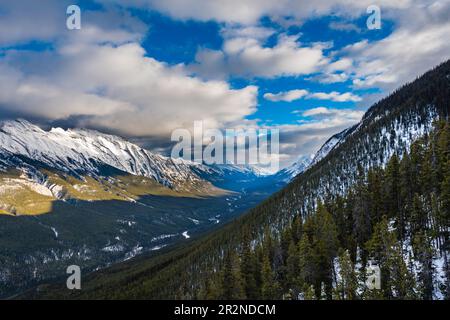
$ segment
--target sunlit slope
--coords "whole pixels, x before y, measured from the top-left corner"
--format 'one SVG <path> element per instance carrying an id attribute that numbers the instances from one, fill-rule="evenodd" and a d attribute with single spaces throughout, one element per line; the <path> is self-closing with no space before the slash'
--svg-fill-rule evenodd
<path id="1" fill-rule="evenodd" d="M 116 200 L 132 202 L 138 201 L 141 196 L 151 195 L 160 196 L 183 197 L 215 196 L 227 193 L 211 186 L 208 190 L 197 191 L 193 186 L 190 190 L 186 187 L 183 192 L 175 191 L 158 183 L 154 180 L 146 177 L 123 174 L 105 178 L 95 178 L 88 176 L 78 178 L 70 175 L 44 170 L 40 171 L 47 177 L 46 183 L 40 184 L 28 178 L 16 169 L 0 173 L 0 214 L 21 215 L 38 215 L 51 212 L 53 202 L 58 200 L 69 201 L 99 201 Z"/>

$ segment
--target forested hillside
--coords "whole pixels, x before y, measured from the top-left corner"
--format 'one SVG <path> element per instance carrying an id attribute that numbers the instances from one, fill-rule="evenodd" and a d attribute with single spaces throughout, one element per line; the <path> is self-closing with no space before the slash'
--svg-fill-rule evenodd
<path id="1" fill-rule="evenodd" d="M 38 297 L 97 298 L 315 298 L 341 299 L 368 298 L 404 299 L 408 298 L 435 299 L 449 298 L 448 240 L 450 200 L 450 151 L 448 117 L 450 106 L 450 62 L 446 62 L 372 106 L 358 125 L 346 131 L 327 155 L 299 176 L 285 188 L 240 218 L 214 233 L 152 259 L 133 261 L 93 274 L 87 278 L 83 290 L 79 292 L 69 292 L 54 286 L 40 286 Z M 380 266 L 382 290 L 376 291 L 366 290 L 364 284 L 366 267 L 369 262 Z"/>
<path id="2" fill-rule="evenodd" d="M 346 299 L 364 298 L 431 299 L 450 298 L 448 258 L 448 232 L 450 217 L 450 125 L 442 120 L 433 133 L 414 142 L 409 152 L 391 157 L 385 169 L 373 168 L 366 173 L 360 166 L 356 184 L 343 196 L 330 197 L 319 203 L 315 212 L 304 219 L 296 216 L 290 226 L 283 229 L 279 236 L 274 236 L 267 229 L 262 242 L 255 244 L 250 241 L 251 235 L 246 232 L 239 251 L 226 252 L 224 262 L 219 272 L 214 272 L 197 293 L 199 298 L 228 299 L 250 298 L 255 299 L 309 298 Z M 369 263 L 379 266 L 381 270 L 381 290 L 369 290 L 366 286 L 365 266 Z"/>

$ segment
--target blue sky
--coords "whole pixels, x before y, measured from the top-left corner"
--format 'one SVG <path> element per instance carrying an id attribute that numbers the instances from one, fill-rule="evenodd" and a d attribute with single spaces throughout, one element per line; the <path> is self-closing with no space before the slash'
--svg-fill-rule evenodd
<path id="1" fill-rule="evenodd" d="M 301 156 L 311 156 L 329 136 L 357 122 L 370 105 L 399 86 L 449 58 L 450 48 L 448 42 L 450 5 L 448 1 L 416 0 L 386 1 L 351 1 L 345 0 L 323 1 L 283 0 L 278 1 L 234 0 L 169 0 L 122 0 L 44 1 L 7 0 L 0 3 L 0 118 L 24 117 L 46 126 L 88 127 L 120 134 L 159 152 L 167 153 L 171 146 L 170 135 L 175 128 L 190 128 L 195 120 L 203 120 L 207 127 L 223 129 L 239 127 L 276 128 L 281 130 L 280 159 L 284 167 Z M 77 4 L 81 9 L 81 30 L 66 30 L 66 10 L 69 4 Z M 381 9 L 381 29 L 369 30 L 366 24 L 369 15 L 366 10 L 373 3 Z"/>

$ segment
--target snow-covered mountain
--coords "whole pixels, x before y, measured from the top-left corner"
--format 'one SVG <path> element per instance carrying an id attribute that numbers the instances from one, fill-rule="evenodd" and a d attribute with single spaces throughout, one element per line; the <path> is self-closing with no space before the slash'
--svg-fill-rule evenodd
<path id="1" fill-rule="evenodd" d="M 344 140 L 347 135 L 353 131 L 358 125 L 358 124 L 354 126 L 346 129 L 334 135 L 328 139 L 316 153 L 314 157 L 310 163 L 311 166 L 315 164 L 325 157 Z"/>
<path id="2" fill-rule="evenodd" d="M 8 254 L 0 253 L 0 296 L 10 289 L 20 287 L 36 280 L 50 277 L 64 269 L 60 264 L 72 263 L 92 269 L 126 259 L 143 252 L 157 250 L 174 242 L 185 239 L 220 223 L 228 221 L 257 204 L 286 184 L 275 184 L 266 173 L 255 167 L 229 164 L 221 165 L 208 165 L 165 157 L 146 150 L 120 137 L 90 130 L 56 128 L 45 130 L 25 120 L 10 120 L 0 122 L 0 233 L 0 247 L 6 243 L 15 244 Z M 16 261 L 27 261 L 26 266 L 17 264 Z M 32 236 L 24 239 L 23 234 Z"/>
<path id="3" fill-rule="evenodd" d="M 24 179 L 23 183 L 33 183 L 36 188 L 40 185 L 44 186 L 58 199 L 64 197 L 61 187 L 48 179 L 41 169 L 49 169 L 77 178 L 91 177 L 98 181 L 102 178 L 108 179 L 120 173 L 149 178 L 164 186 L 177 191 L 192 191 L 203 193 L 217 192 L 216 187 L 236 191 L 258 187 L 260 183 L 267 184 L 267 174 L 256 167 L 230 164 L 218 165 L 207 165 L 178 159 L 174 159 L 150 152 L 118 136 L 106 134 L 94 130 L 53 128 L 47 131 L 25 120 L 20 119 L 0 122 L 0 171 L 5 172 L 9 169 L 18 169 Z"/>
<path id="4" fill-rule="evenodd" d="M 302 156 L 297 159 L 297 161 L 288 167 L 281 170 L 276 174 L 279 179 L 287 183 L 289 182 L 298 175 L 305 171 L 311 164 L 312 160 L 310 156 Z"/>
<path id="5" fill-rule="evenodd" d="M 191 170 L 190 165 L 186 162 L 165 157 L 150 152 L 117 136 L 104 134 L 96 131 L 76 129 L 64 130 L 60 128 L 54 128 L 49 131 L 45 131 L 25 120 L 17 120 L 13 121 L 5 121 L 0 124 L 0 152 L 7 152 L 11 154 L 36 161 L 63 172 L 76 175 L 87 174 L 92 176 L 101 175 L 102 167 L 108 166 L 127 173 L 151 178 L 164 185 L 175 189 L 186 182 L 197 183 L 202 180 Z M 6 166 L 5 160 L 2 166 Z"/>

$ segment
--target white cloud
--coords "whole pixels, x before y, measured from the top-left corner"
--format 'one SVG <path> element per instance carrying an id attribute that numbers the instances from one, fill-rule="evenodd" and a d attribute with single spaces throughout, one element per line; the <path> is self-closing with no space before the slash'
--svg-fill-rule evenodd
<path id="1" fill-rule="evenodd" d="M 271 101 L 276 102 L 280 101 L 291 102 L 295 100 L 297 100 L 307 95 L 309 91 L 302 89 L 296 89 L 294 90 L 277 93 L 278 94 L 268 93 L 264 94 L 264 98 Z"/>
<path id="2" fill-rule="evenodd" d="M 352 67 L 353 62 L 352 59 L 348 58 L 342 58 L 330 64 L 326 67 L 326 72 L 330 72 L 343 71 L 347 70 Z"/>
<path id="3" fill-rule="evenodd" d="M 340 109 L 321 107 L 313 108 L 302 112 L 302 115 L 306 117 L 312 117 L 317 119 L 327 117 L 327 118 L 332 117 L 336 118 L 337 116 L 341 120 L 343 119 L 351 121 L 358 121 L 363 117 L 364 112 L 360 110 L 348 109 Z"/>
<path id="4" fill-rule="evenodd" d="M 309 92 L 303 89 L 297 89 L 289 91 L 276 93 L 268 93 L 264 94 L 264 98 L 268 100 L 276 102 L 281 101 L 291 102 L 302 98 L 311 99 L 328 100 L 338 102 L 349 102 L 347 101 L 357 102 L 362 100 L 362 98 L 350 92 L 340 93 L 336 91 L 333 91 L 329 93 L 319 92 Z"/>
<path id="5" fill-rule="evenodd" d="M 411 81 L 421 74 L 440 63 L 450 58 L 450 43 L 447 38 L 450 33 L 450 1 L 426 1 L 412 5 L 406 9 L 396 14 L 397 27 L 391 35 L 379 41 L 373 42 L 362 41 L 343 49 L 347 54 L 354 59 L 355 68 L 353 68 L 353 84 L 357 87 L 380 87 L 389 92 L 405 82 Z"/>
<path id="6" fill-rule="evenodd" d="M 318 107 L 316 108 L 310 109 L 302 112 L 303 116 L 310 116 L 323 115 L 327 115 L 331 113 L 332 111 L 329 109 L 325 107 Z"/>
<path id="7" fill-rule="evenodd" d="M 232 25 L 228 25 L 221 30 L 222 35 L 225 39 L 240 38 L 247 38 L 254 39 L 263 40 L 263 41 L 272 35 L 277 31 L 270 28 L 258 26 L 250 26 Z"/>
<path id="8" fill-rule="evenodd" d="M 8 45 L 25 42 L 36 39 L 50 41 L 65 28 L 65 13 L 66 8 L 62 1 L 52 0 L 43 0 L 41 1 L 1 1 L 0 6 L 0 45 Z"/>
<path id="9" fill-rule="evenodd" d="M 284 167 L 295 161 L 300 156 L 308 156 L 316 152 L 328 138 L 334 134 L 343 130 L 355 124 L 360 121 L 364 113 L 364 111 L 352 109 L 339 109 L 322 107 L 305 110 L 299 110 L 298 113 L 307 118 L 307 120 L 300 122 L 296 125 L 283 125 L 278 127 L 280 131 L 280 151 L 281 167 Z"/>
<path id="10" fill-rule="evenodd" d="M 254 112 L 257 104 L 257 87 L 251 86 L 236 90 L 223 81 L 203 81 L 188 74 L 183 65 L 171 67 L 154 59 L 145 56 L 145 51 L 139 44 L 132 42 L 121 43 L 124 39 L 120 36 L 107 38 L 115 43 L 93 43 L 91 36 L 95 29 L 83 28 L 74 38 L 70 38 L 53 53 L 25 53 L 7 50 L 5 58 L 0 64 L 0 108 L 5 111 L 53 120 L 58 120 L 76 117 L 80 119 L 78 125 L 100 127 L 118 131 L 124 134 L 140 136 L 149 135 L 167 136 L 177 127 L 190 127 L 195 120 L 204 120 L 209 127 L 223 127 L 230 123 L 241 121 L 246 116 Z M 44 66 L 28 70 L 27 65 Z M 26 61 L 26 65 L 21 65 L 21 61 Z"/>
<path id="11" fill-rule="evenodd" d="M 347 101 L 357 102 L 362 100 L 362 98 L 350 92 L 342 93 L 340 93 L 336 91 L 333 91 L 329 93 L 320 92 L 312 93 L 307 96 L 308 99 L 330 100 L 332 101 L 339 102 L 349 102 Z"/>
<path id="12" fill-rule="evenodd" d="M 339 73 L 327 73 L 321 74 L 307 79 L 311 80 L 318 81 L 318 82 L 327 84 L 332 83 L 339 83 L 344 82 L 348 80 L 350 76 L 348 73 L 343 72 Z"/>
<path id="13" fill-rule="evenodd" d="M 280 17 L 293 17 L 299 20 L 309 17 L 323 15 L 333 13 L 337 14 L 358 15 L 364 12 L 369 5 L 373 4 L 373 0 L 336 0 L 332 1 L 328 0 L 279 0 L 275 1 L 271 0 L 199 0 L 101 0 L 106 3 L 113 1 L 124 6 L 130 6 L 155 9 L 170 15 L 175 18 L 182 19 L 194 19 L 203 21 L 214 20 L 222 22 L 246 24 L 249 25 L 257 23 L 261 17 L 267 16 Z M 410 4 L 412 0 L 399 0 L 395 1 L 387 0 L 379 0 L 375 3 L 384 8 L 403 8 Z"/>
<path id="14" fill-rule="evenodd" d="M 68 16 L 66 13 L 67 7 L 73 3 L 73 1 L 67 0 L 51 0 L 29 1 L 2 0 L 0 3 L 0 46 L 16 45 L 33 41 L 53 42 L 63 40 L 67 37 L 72 37 L 76 31 L 69 31 L 66 26 L 66 20 Z M 97 29 L 103 31 L 89 34 L 96 37 L 97 41 L 101 41 L 104 35 L 111 36 L 114 32 L 116 37 L 128 37 L 132 34 L 136 36 L 138 33 L 142 34 L 146 32 L 147 26 L 141 21 L 129 13 L 118 8 L 106 4 L 106 11 L 92 11 L 86 10 L 82 7 L 81 14 L 82 28 L 84 29 L 88 26 L 92 27 L 95 25 Z M 115 28 L 120 25 L 127 29 L 126 31 Z M 88 32 L 84 32 L 85 37 L 89 36 Z"/>
<path id="15" fill-rule="evenodd" d="M 312 77 L 310 77 L 307 79 L 327 84 L 332 83 L 339 83 L 347 81 L 351 76 L 350 72 L 353 66 L 353 59 L 347 58 L 348 57 L 343 57 L 331 63 L 326 66 L 321 70 L 322 72 Z"/>
<path id="16" fill-rule="evenodd" d="M 249 37 L 238 37 L 225 40 L 222 51 L 210 50 L 203 50 L 199 51 L 196 57 L 197 63 L 191 66 L 193 71 L 203 76 L 209 77 L 222 78 L 232 75 L 250 78 L 257 77 L 271 78 L 281 76 L 292 76 L 308 74 L 318 71 L 320 67 L 327 64 L 328 60 L 323 54 L 323 44 L 315 44 L 311 46 L 303 46 L 298 42 L 296 37 L 290 37 L 283 35 L 279 37 L 278 42 L 274 47 L 267 47 L 263 46 L 261 39 Z"/>

